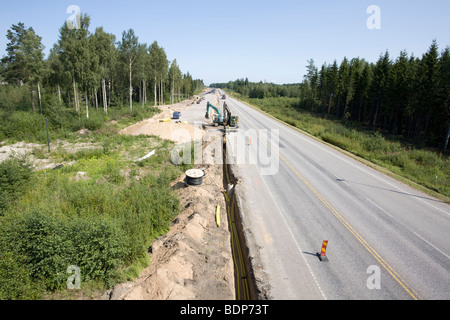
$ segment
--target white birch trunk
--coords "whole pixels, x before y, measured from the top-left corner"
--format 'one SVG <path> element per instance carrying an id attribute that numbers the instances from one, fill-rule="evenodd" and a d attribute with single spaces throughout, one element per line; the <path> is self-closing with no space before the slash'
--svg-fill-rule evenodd
<path id="1" fill-rule="evenodd" d="M 107 110 L 108 107 L 107 104 L 107 100 L 106 87 L 105 80 L 103 77 L 102 82 L 102 90 L 103 106 L 105 113 L 109 112 Z"/>
<path id="2" fill-rule="evenodd" d="M 76 111 L 78 114 L 80 110 L 79 107 L 78 95 L 77 94 L 75 78 L 73 78 L 73 82 L 74 98 L 74 102 Z"/>
<path id="3" fill-rule="evenodd" d="M 57 86 L 58 90 L 58 95 L 60 105 L 62 102 L 61 93 L 61 89 L 59 84 L 59 82 Z"/>
<path id="4" fill-rule="evenodd" d="M 38 93 L 38 97 L 40 109 L 41 114 L 43 113 L 42 106 L 41 92 L 40 89 L 40 84 L 38 81 L 37 85 Z"/>
<path id="5" fill-rule="evenodd" d="M 157 88 L 156 75 L 155 78 L 154 91 L 155 107 L 157 107 Z"/>
<path id="6" fill-rule="evenodd" d="M 86 117 L 89 118 L 89 113 L 88 98 L 88 93 L 89 92 L 85 91 L 85 96 L 86 112 Z"/>
<path id="7" fill-rule="evenodd" d="M 132 111 L 132 62 L 130 58 L 130 62 L 129 67 L 130 67 L 129 72 L 129 76 L 130 86 L 129 88 L 130 92 L 129 90 L 130 96 L 130 111 Z"/>

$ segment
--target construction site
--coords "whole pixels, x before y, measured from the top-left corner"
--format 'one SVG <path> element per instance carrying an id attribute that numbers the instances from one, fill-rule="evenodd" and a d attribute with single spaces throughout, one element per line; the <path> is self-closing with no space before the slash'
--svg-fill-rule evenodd
<path id="1" fill-rule="evenodd" d="M 232 165 L 227 164 L 226 142 L 228 137 L 239 131 L 239 117 L 231 113 L 226 103 L 226 96 L 216 91 L 206 91 L 194 99 L 173 105 L 161 106 L 161 113 L 151 119 L 147 119 L 124 129 L 119 133 L 126 135 L 156 135 L 163 139 L 171 139 L 179 145 L 193 144 L 201 145 L 201 161 L 196 162 L 194 169 L 190 170 L 173 183 L 172 187 L 177 193 L 180 200 L 182 209 L 178 216 L 172 223 L 169 233 L 154 241 L 148 251 L 152 262 L 135 281 L 120 284 L 104 294 L 100 299 L 117 300 L 231 300 L 268 299 L 264 276 L 257 270 L 261 270 L 255 249 L 250 248 L 243 229 L 241 215 L 243 204 L 239 192 L 239 178 L 234 175 Z"/>

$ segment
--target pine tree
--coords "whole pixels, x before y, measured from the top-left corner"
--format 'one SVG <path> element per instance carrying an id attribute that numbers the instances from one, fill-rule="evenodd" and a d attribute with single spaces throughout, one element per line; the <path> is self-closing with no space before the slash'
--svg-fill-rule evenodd
<path id="1" fill-rule="evenodd" d="M 444 136 L 443 153 L 447 150 L 450 138 L 450 47 L 447 47 L 442 53 L 440 59 L 440 91 L 439 93 L 441 110 L 442 114 L 442 121 L 438 122 L 442 124 L 440 127 L 444 128 L 445 135 Z"/>
<path id="2" fill-rule="evenodd" d="M 435 39 L 427 52 L 422 58 L 421 71 L 421 85 L 420 83 L 421 91 L 421 106 L 423 109 L 423 114 L 425 117 L 425 122 L 421 131 L 424 137 L 427 137 L 430 132 L 430 128 L 432 128 L 434 123 L 442 116 L 439 113 L 439 82 L 440 68 L 438 47 Z"/>
<path id="3" fill-rule="evenodd" d="M 11 84 L 18 85 L 28 84 L 30 88 L 31 103 L 33 112 L 36 112 L 33 93 L 33 85 L 36 83 L 39 89 L 39 84 L 45 71 L 45 67 L 43 57 L 44 46 L 42 44 L 42 38 L 35 34 L 35 33 L 32 27 L 27 28 L 23 23 L 19 22 L 17 25 L 13 25 L 7 32 L 7 39 L 10 41 L 7 45 L 6 50 L 8 54 L 2 61 L 5 65 L 5 69 L 3 73 L 6 81 Z"/>

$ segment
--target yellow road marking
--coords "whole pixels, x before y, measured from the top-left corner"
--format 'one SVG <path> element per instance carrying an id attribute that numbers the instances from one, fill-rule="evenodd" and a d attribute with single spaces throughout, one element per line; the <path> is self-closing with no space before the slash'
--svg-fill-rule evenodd
<path id="1" fill-rule="evenodd" d="M 264 137 L 260 136 L 259 132 L 255 126 L 250 123 L 241 115 L 241 119 L 250 127 L 255 129 L 259 137 L 264 139 L 271 150 L 278 154 L 278 155 L 283 161 L 294 173 L 314 194 L 333 214 L 346 228 L 364 247 L 380 264 L 404 289 L 414 300 L 423 300 L 411 287 L 405 280 L 401 278 L 398 274 L 368 243 L 337 211 L 331 204 L 327 202 L 323 196 L 306 180 L 285 157 L 280 154 L 278 150 L 274 150 L 271 144 Z"/>

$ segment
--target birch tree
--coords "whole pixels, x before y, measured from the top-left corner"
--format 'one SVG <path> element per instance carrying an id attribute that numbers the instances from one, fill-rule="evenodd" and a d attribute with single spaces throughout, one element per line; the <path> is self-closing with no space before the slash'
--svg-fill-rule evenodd
<path id="1" fill-rule="evenodd" d="M 65 68 L 66 72 L 70 74 L 72 78 L 73 93 L 75 109 L 80 115 L 80 98 L 78 92 L 78 85 L 84 80 L 86 80 L 86 59 L 89 54 L 88 30 L 90 22 L 90 17 L 85 14 L 80 16 L 80 28 L 78 29 L 70 28 L 66 21 L 60 31 L 60 38 L 58 44 L 60 49 L 61 59 Z"/>
<path id="2" fill-rule="evenodd" d="M 127 64 L 128 69 L 129 73 L 129 95 L 130 111 L 132 111 L 132 98 L 133 92 L 132 81 L 133 65 L 136 60 L 138 53 L 138 49 L 139 45 L 138 38 L 135 34 L 134 29 L 130 29 L 122 33 L 122 40 L 119 45 L 119 49 L 122 57 Z"/>
<path id="3" fill-rule="evenodd" d="M 108 113 L 108 101 L 106 85 L 106 80 L 110 77 L 112 65 L 113 65 L 116 48 L 115 46 L 116 38 L 113 34 L 106 33 L 103 29 L 103 26 L 96 29 L 94 36 L 95 41 L 94 42 L 95 51 L 98 56 L 99 60 L 100 74 L 101 84 L 100 82 L 102 97 L 102 102 L 105 113 Z"/>

